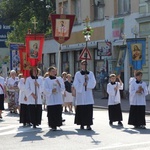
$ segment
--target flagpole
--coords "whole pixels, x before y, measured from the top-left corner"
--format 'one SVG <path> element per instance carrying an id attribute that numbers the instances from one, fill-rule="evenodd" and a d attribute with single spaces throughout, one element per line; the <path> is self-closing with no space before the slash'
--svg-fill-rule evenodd
<path id="1" fill-rule="evenodd" d="M 86 29 L 84 36 L 86 43 L 86 47 L 85 47 L 87 50 L 88 46 L 88 41 L 90 41 L 90 35 L 91 37 L 90 33 L 91 29 L 90 30 L 89 26 L 90 18 L 89 20 L 88 15 L 85 20 L 84 20 L 86 28 L 85 31 Z M 85 61 L 85 84 L 87 82 L 87 78 L 86 80 L 87 76 L 87 51 L 84 55 Z M 87 86 L 85 86 L 85 92 L 87 90 Z"/>
<path id="2" fill-rule="evenodd" d="M 57 64 L 58 62 L 57 67 L 58 65 L 57 70 L 57 75 L 59 75 L 60 69 L 60 55 L 62 48 L 62 44 L 59 44 L 58 55 L 58 60 Z M 62 0 L 62 2 L 61 13 L 59 14 L 63 14 L 63 9 L 64 5 L 62 4 L 64 4 L 64 0 Z"/>

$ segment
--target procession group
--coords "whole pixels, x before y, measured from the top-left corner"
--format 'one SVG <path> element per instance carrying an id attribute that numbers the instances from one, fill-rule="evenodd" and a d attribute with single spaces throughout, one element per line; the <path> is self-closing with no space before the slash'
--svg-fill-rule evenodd
<path id="1" fill-rule="evenodd" d="M 16 71 L 11 69 L 10 73 L 10 77 L 5 81 L 3 77 L 0 77 L 0 118 L 2 118 L 2 112 L 4 109 L 4 99 L 8 99 L 8 107 L 11 113 L 18 113 L 17 110 L 19 108 L 20 123 L 23 123 L 23 126 L 31 126 L 35 128 L 41 124 L 42 116 L 42 105 L 46 103 L 46 109 L 44 105 L 44 107 L 47 111 L 48 125 L 53 131 L 57 130 L 57 127 L 61 127 L 63 119 L 62 116 L 63 106 L 65 109 L 65 111 L 73 112 L 73 104 L 75 107 L 75 116 L 74 123 L 80 126 L 81 131 L 85 126 L 87 130 L 92 130 L 91 125 L 93 125 L 93 108 L 94 100 L 92 91 L 95 87 L 96 83 L 95 77 L 92 71 L 86 70 L 87 66 L 87 61 L 83 60 L 81 63 L 81 70 L 76 72 L 72 82 L 71 74 L 67 74 L 66 72 L 63 72 L 61 77 L 57 75 L 57 68 L 50 66 L 44 76 L 45 77 L 40 76 L 40 70 L 35 67 L 31 68 L 29 77 L 25 78 L 21 75 L 18 77 L 16 77 Z M 135 77 L 130 78 L 129 87 L 130 99 L 130 108 L 128 124 L 132 125 L 136 128 L 140 128 L 145 129 L 146 122 L 145 119 L 145 114 L 146 100 L 145 98 L 148 93 L 147 85 L 142 79 L 142 71 L 135 72 Z M 111 127 L 116 120 L 119 126 L 123 126 L 122 119 L 123 121 L 121 106 L 120 90 L 123 90 L 123 84 L 121 80 L 119 75 L 117 76 L 114 74 L 109 74 L 109 82 L 107 85 L 108 101 L 109 123 Z"/>

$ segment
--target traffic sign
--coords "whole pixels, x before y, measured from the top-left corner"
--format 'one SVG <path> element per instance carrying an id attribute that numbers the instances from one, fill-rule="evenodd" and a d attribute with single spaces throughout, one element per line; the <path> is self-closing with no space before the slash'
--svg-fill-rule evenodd
<path id="1" fill-rule="evenodd" d="M 85 47 L 82 51 L 79 57 L 80 60 L 86 60 L 84 59 L 91 60 L 92 59 L 89 49 Z"/>

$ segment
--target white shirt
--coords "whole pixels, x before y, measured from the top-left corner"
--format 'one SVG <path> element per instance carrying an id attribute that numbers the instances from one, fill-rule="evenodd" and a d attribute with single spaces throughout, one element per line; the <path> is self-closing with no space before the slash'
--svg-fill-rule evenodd
<path id="1" fill-rule="evenodd" d="M 25 95 L 26 97 L 25 92 L 26 90 L 24 80 L 26 79 L 22 78 L 19 80 L 18 86 L 19 90 L 19 104 L 28 104 L 28 103 L 27 99 L 25 102 Z"/>
<path id="2" fill-rule="evenodd" d="M 122 85 L 118 82 L 117 82 L 114 84 L 108 83 L 107 86 L 107 92 L 109 96 L 108 97 L 108 105 L 115 105 L 120 103 L 121 102 L 120 99 L 121 99 L 120 96 L 120 91 L 119 90 L 123 90 L 123 82 Z M 116 87 L 117 85 L 119 89 L 116 91 L 114 88 Z"/>
<path id="3" fill-rule="evenodd" d="M 43 90 L 43 82 L 41 78 L 36 79 L 36 80 L 39 85 L 39 87 L 36 87 L 36 90 L 35 87 L 35 79 L 33 79 L 30 77 L 29 76 L 26 80 L 25 86 L 26 90 L 26 94 L 28 102 L 28 104 L 36 104 L 35 101 L 35 100 L 31 94 L 34 93 L 37 97 L 37 101 L 36 99 L 37 103 L 38 104 L 42 104 L 42 100 L 41 97 Z"/>
<path id="4" fill-rule="evenodd" d="M 64 83 L 62 78 L 60 77 L 56 77 L 56 79 L 50 79 L 48 76 L 46 79 L 45 77 L 44 84 L 44 93 L 46 96 L 46 103 L 48 106 L 55 105 L 63 104 L 62 94 L 64 93 L 65 89 Z M 55 87 L 56 89 L 56 93 L 53 93 L 52 91 Z M 60 84 L 60 87 L 57 83 L 56 80 L 58 80 Z"/>
<path id="5" fill-rule="evenodd" d="M 0 85 L 1 83 L 0 90 L 0 94 L 4 94 L 4 91 L 3 91 L 5 85 L 5 81 L 3 77 L 0 76 Z M 1 86 L 2 86 L 2 87 L 1 88 Z M 3 89 L 2 88 L 3 86 Z"/>
<path id="6" fill-rule="evenodd" d="M 148 90 L 147 86 L 145 82 L 140 82 L 142 83 L 137 84 L 135 80 L 131 85 L 130 92 L 130 104 L 133 105 L 146 105 L 146 97 L 145 99 L 146 95 L 148 95 Z M 141 86 L 144 90 L 144 92 L 140 93 L 136 93 L 136 92 L 139 88 Z"/>
<path id="7" fill-rule="evenodd" d="M 10 87 L 18 87 L 19 79 L 20 78 L 16 77 L 14 79 L 11 77 L 10 77 L 7 82 L 7 86 L 9 91 L 16 91 L 14 89 L 10 89 Z"/>
<path id="8" fill-rule="evenodd" d="M 92 88 L 93 90 L 96 84 L 96 80 L 94 76 L 93 72 L 90 71 L 88 75 L 87 73 L 88 78 L 86 90 L 85 92 L 85 86 L 83 86 L 83 85 L 85 81 L 85 75 L 82 75 L 80 71 L 79 71 L 77 72 L 76 72 L 73 84 L 75 88 L 76 92 L 76 105 L 83 105 L 94 104 L 93 94 L 92 92 Z"/>

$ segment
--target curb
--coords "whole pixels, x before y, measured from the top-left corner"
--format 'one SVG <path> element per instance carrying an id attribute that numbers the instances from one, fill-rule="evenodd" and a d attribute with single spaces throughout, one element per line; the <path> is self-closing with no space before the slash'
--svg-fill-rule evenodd
<path id="1" fill-rule="evenodd" d="M 93 108 L 100 109 L 107 109 L 108 111 L 108 107 L 103 106 L 93 105 Z M 150 115 L 150 111 L 146 111 L 145 114 L 146 115 Z M 128 112 L 129 114 L 129 110 L 123 110 L 121 111 L 127 113 Z"/>

